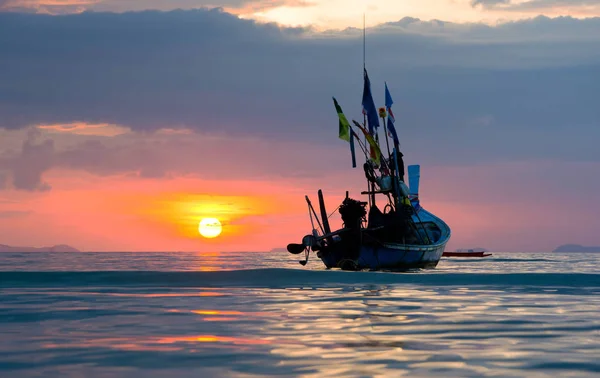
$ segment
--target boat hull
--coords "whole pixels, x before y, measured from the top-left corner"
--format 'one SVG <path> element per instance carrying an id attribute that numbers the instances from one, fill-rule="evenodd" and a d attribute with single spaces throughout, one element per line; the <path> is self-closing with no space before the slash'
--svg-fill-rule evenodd
<path id="1" fill-rule="evenodd" d="M 350 270 L 391 270 L 398 271 L 414 269 L 434 269 L 438 264 L 445 248 L 445 244 L 432 247 L 409 245 L 401 245 L 390 247 L 385 245 L 377 247 L 371 246 L 361 246 L 358 258 L 350 263 L 345 263 L 346 258 L 342 255 L 331 253 L 319 256 L 327 268 L 332 268 L 339 267 L 343 269 L 346 268 Z"/>
<path id="2" fill-rule="evenodd" d="M 357 258 L 349 259 L 345 250 L 333 248 L 319 252 L 318 256 L 323 262 L 327 268 L 338 268 L 352 270 L 382 270 L 403 271 L 413 269 L 432 269 L 438 265 L 450 236 L 450 228 L 439 218 L 421 208 L 418 213 L 418 222 L 434 222 L 440 230 L 440 235 L 433 244 L 419 245 L 388 243 L 381 243 L 377 245 L 360 245 Z"/>

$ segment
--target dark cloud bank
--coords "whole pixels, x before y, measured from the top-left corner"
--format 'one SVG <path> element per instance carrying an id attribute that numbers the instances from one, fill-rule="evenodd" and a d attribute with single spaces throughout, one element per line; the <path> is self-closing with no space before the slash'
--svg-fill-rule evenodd
<path id="1" fill-rule="evenodd" d="M 299 140 L 317 143 L 335 143 L 338 124 L 330 96 L 336 96 L 349 117 L 360 118 L 362 54 L 361 31 L 352 29 L 336 32 L 316 33 L 307 29 L 277 27 L 240 19 L 216 9 L 168 12 L 90 13 L 64 16 L 0 13 L 0 127 L 15 129 L 38 123 L 103 122 L 124 125 L 141 132 L 183 126 L 198 130 L 240 136 L 249 135 L 274 140 Z M 598 160 L 600 156 L 594 141 L 600 138 L 600 19 L 538 18 L 495 27 L 421 21 L 408 18 L 374 28 L 368 31 L 367 62 L 377 103 L 382 105 L 384 79 L 392 90 L 400 132 L 407 150 L 420 154 L 424 162 L 469 163 L 494 160 L 556 157 L 567 160 Z"/>

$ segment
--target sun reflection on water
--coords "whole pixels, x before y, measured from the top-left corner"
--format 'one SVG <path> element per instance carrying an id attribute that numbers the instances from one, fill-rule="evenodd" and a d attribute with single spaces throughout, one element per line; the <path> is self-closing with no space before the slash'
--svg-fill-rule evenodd
<path id="1" fill-rule="evenodd" d="M 162 281 L 124 284 L 130 273 L 125 272 L 118 284 L 72 285 L 72 279 L 61 285 L 44 281 L 44 285 L 1 286 L 0 354 L 12 366 L 22 366 L 23 376 L 41 376 L 40 366 L 48 367 L 53 374 L 67 365 L 76 372 L 72 376 L 99 376 L 98 370 L 110 366 L 123 366 L 135 374 L 150 376 L 159 368 L 161 374 L 177 376 L 266 376 L 273 375 L 307 377 L 410 376 L 523 376 L 529 377 L 594 376 L 600 369 L 595 357 L 600 353 L 599 327 L 600 287 L 596 274 L 587 274 L 582 285 L 565 282 L 539 287 L 534 279 L 509 285 L 485 282 L 493 279 L 491 274 L 476 274 L 472 285 L 458 284 L 424 285 L 418 281 L 432 276 L 427 273 L 411 275 L 378 275 L 370 282 L 361 282 L 367 275 L 338 275 L 324 271 L 322 282 L 303 280 L 317 275 L 296 275 L 302 279 L 285 280 L 297 271 L 276 270 L 198 273 L 199 264 L 185 264 L 191 272 L 182 278 L 172 271 Z M 432 272 L 448 281 L 455 279 L 452 273 Z M 341 277 L 359 277 L 354 281 L 335 281 Z M 260 280 L 266 271 L 273 276 Z"/>

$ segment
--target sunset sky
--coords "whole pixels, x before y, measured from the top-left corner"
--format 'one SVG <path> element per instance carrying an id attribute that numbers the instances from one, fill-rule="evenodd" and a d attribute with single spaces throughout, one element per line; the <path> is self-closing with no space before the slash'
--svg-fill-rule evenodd
<path id="1" fill-rule="evenodd" d="M 336 208 L 347 190 L 357 199 L 366 186 L 362 169 L 352 169 L 348 145 L 337 137 L 338 123 L 331 97 L 336 96 L 348 118 L 361 119 L 363 12 L 367 21 L 367 64 L 377 105 L 382 107 L 385 81 L 391 90 L 399 133 L 406 164 L 421 164 L 421 200 L 424 207 L 446 220 L 454 232 L 448 248 L 484 247 L 496 251 L 547 251 L 567 242 L 600 246 L 600 148 L 600 0 L 408 0 L 402 1 L 304 0 L 0 0 L 0 244 L 38 247 L 64 243 L 86 251 L 262 251 L 299 241 L 310 229 L 304 194 L 316 201 L 316 190 L 323 188 L 330 212 Z M 198 222 L 207 216 L 220 219 L 224 233 L 212 240 L 198 235 Z"/>

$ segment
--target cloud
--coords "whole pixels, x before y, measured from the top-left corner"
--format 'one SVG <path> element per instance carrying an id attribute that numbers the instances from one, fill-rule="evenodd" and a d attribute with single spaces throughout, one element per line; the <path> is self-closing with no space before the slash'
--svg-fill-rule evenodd
<path id="1" fill-rule="evenodd" d="M 0 11 L 34 13 L 50 14 L 65 13 L 79 13 L 85 10 L 87 6 L 93 5 L 98 0 L 0 0 Z"/>
<path id="2" fill-rule="evenodd" d="M 257 12 L 281 6 L 291 6 L 298 7 L 309 6 L 309 3 L 299 0 L 141 0 L 27 0 L 0 0 L 0 11 L 16 11 L 21 12 L 26 11 L 47 14 L 74 14 L 86 11 L 107 12 L 121 12 L 151 10 L 158 10 L 165 11 L 177 9 L 185 10 L 217 7 L 226 9 L 230 11 Z"/>
<path id="3" fill-rule="evenodd" d="M 240 10 L 256 12 L 278 7 L 283 6 L 303 7 L 311 5 L 311 1 L 295 0 L 147 0 L 143 1 L 135 0 L 100 0 L 90 9 L 97 11 L 129 11 L 152 10 L 161 10 L 166 11 L 176 9 L 182 9 L 186 10 L 202 8 L 206 7 L 211 8 L 217 7 L 226 9 L 230 11 Z"/>
<path id="4" fill-rule="evenodd" d="M 23 217 L 28 215 L 31 214 L 31 211 L 0 211 L 0 219 L 15 218 Z"/>
<path id="5" fill-rule="evenodd" d="M 522 11 L 532 10 L 537 11 L 543 10 L 548 8 L 569 7 L 596 7 L 600 6 L 600 0 L 527 0 L 523 1 L 507 0 L 473 0 L 470 4 L 474 7 L 480 5 L 488 9 L 498 8 L 503 10 Z"/>
<path id="6" fill-rule="evenodd" d="M 6 172 L 0 171 L 0 190 L 7 188 L 8 184 L 8 173 Z"/>
<path id="7" fill-rule="evenodd" d="M 79 122 L 120 124 L 140 128 L 155 129 L 182 124 L 204 123 L 204 128 L 218 128 L 220 123 L 238 124 L 237 129 L 249 127 L 241 123 L 257 122 L 279 105 L 275 100 L 294 90 L 283 82 L 270 82 L 269 69 L 282 79 L 281 61 L 268 62 L 268 55 L 278 54 L 272 49 L 285 43 L 285 36 L 298 33 L 293 29 L 281 29 L 272 25 L 257 27 L 252 23 L 218 11 L 148 12 L 128 14 L 86 14 L 62 17 L 0 14 L 0 43 L 2 72 L 11 77 L 3 78 L 0 93 L 4 100 L 0 105 L 3 126 L 12 127 L 43 123 L 50 124 Z M 247 94 L 261 89 L 269 92 L 254 99 Z M 37 25 L 25 26 L 29 17 L 39 21 Z M 56 38 L 48 39 L 43 36 L 54 29 Z M 250 113 L 246 122 L 239 114 Z M 256 48 L 249 48 L 254 40 L 258 41 Z M 124 122 L 106 122 L 102 120 L 120 120 Z M 289 102 L 288 107 L 297 106 Z"/>
<path id="8" fill-rule="evenodd" d="M 54 144 L 52 140 L 45 140 L 39 143 L 37 139 L 39 134 L 34 131 L 27 134 L 27 139 L 23 142 L 21 151 L 18 155 L 10 156 L 0 159 L 0 171 L 7 170 L 11 173 L 12 179 L 12 184 L 15 189 L 34 191 L 45 191 L 50 189 L 50 185 L 42 181 L 42 174 L 46 171 L 53 165 L 53 160 Z"/>
<path id="9" fill-rule="evenodd" d="M 151 133 L 142 132 L 121 134 L 113 136 L 82 134 L 56 134 L 46 129 L 33 129 L 27 133 L 20 151 L 5 152 L 0 158 L 0 172 L 9 172 L 14 189 L 43 191 L 51 188 L 44 181 L 44 174 L 53 169 L 85 172 L 100 176 L 120 176 L 127 175 L 154 179 L 188 176 L 209 180 L 219 179 L 224 180 L 238 179 L 249 180 L 309 180 L 332 175 L 331 168 L 320 164 L 324 159 L 334 166 L 348 167 L 350 163 L 349 150 L 341 141 L 325 149 L 319 149 L 307 143 L 287 142 L 276 144 L 257 138 L 236 138 L 195 133 L 189 130 L 161 130 Z"/>
<path id="10" fill-rule="evenodd" d="M 511 0 L 472 0 L 470 4 L 474 7 L 480 5 L 484 6 L 485 7 L 492 7 L 499 4 L 506 4 L 510 3 Z"/>
<path id="11" fill-rule="evenodd" d="M 66 124 L 42 125 L 37 125 L 38 129 L 46 131 L 50 133 L 67 134 L 83 135 L 104 136 L 109 137 L 124 134 L 130 132 L 130 129 L 122 126 L 107 124 L 88 124 L 81 122 L 76 122 L 72 123 Z"/>
<path id="12" fill-rule="evenodd" d="M 561 17 L 551 18 L 544 16 L 538 16 L 534 18 L 517 21 L 509 21 L 493 26 L 480 23 L 456 23 L 437 20 L 425 21 L 409 17 L 405 17 L 399 21 L 386 23 L 374 28 L 376 32 L 389 38 L 409 33 L 414 40 L 419 36 L 426 36 L 432 38 L 439 43 L 444 42 L 454 49 L 467 46 L 482 49 L 477 53 L 482 54 L 483 50 L 481 44 L 490 44 L 494 46 L 486 53 L 495 54 L 502 52 L 517 52 L 520 45 L 525 45 L 529 49 L 534 49 L 533 55 L 548 54 L 545 58 L 556 58 L 558 50 L 563 49 L 562 43 L 597 43 L 600 39 L 596 34 L 600 29 L 600 18 L 578 19 L 570 17 Z M 501 67 L 506 68 L 510 60 L 505 55 L 503 63 L 496 65 L 488 61 L 482 62 L 484 67 Z M 520 62 L 514 68 L 524 69 L 529 67 Z M 543 49 L 553 46 L 553 51 Z M 461 63 L 465 65 L 465 60 L 462 56 Z"/>
<path id="13" fill-rule="evenodd" d="M 282 27 L 243 20 L 217 9 L 168 12 L 92 13 L 64 16 L 0 14 L 0 127 L 16 130 L 39 124 L 55 132 L 49 142 L 28 145 L 11 158 L 9 169 L 22 189 L 44 189 L 42 174 L 52 167 L 85 170 L 98 174 L 133 173 L 160 178 L 170 174 L 213 174 L 205 163 L 212 153 L 257 175 L 266 170 L 291 177 L 311 175 L 311 167 L 304 165 L 288 174 L 284 162 L 289 166 L 313 154 L 315 167 L 331 155 L 323 152 L 337 145 L 337 120 L 330 96 L 336 96 L 349 118 L 361 118 L 362 64 L 362 31 L 354 29 L 318 33 L 310 29 Z M 598 161 L 600 157 L 594 142 L 598 137 L 600 82 L 589 79 L 600 76 L 600 19 L 538 18 L 491 27 L 480 24 L 460 24 L 407 18 L 368 30 L 367 63 L 377 104 L 383 101 L 383 81 L 387 81 L 392 93 L 402 147 L 408 159 L 425 164 L 480 164 L 497 161 L 555 158 L 567 161 Z M 64 146 L 74 124 L 89 133 L 93 125 L 113 125 L 131 131 L 110 141 L 90 137 Z M 188 130 L 198 136 L 175 139 L 165 135 L 167 129 Z M 327 167 L 346 167 L 347 149 L 340 147 L 341 158 Z M 220 151 L 199 142 L 200 138 L 215 142 Z M 265 164 L 266 168 L 250 164 L 257 161 Z M 14 174 L 26 168 L 31 172 Z"/>

